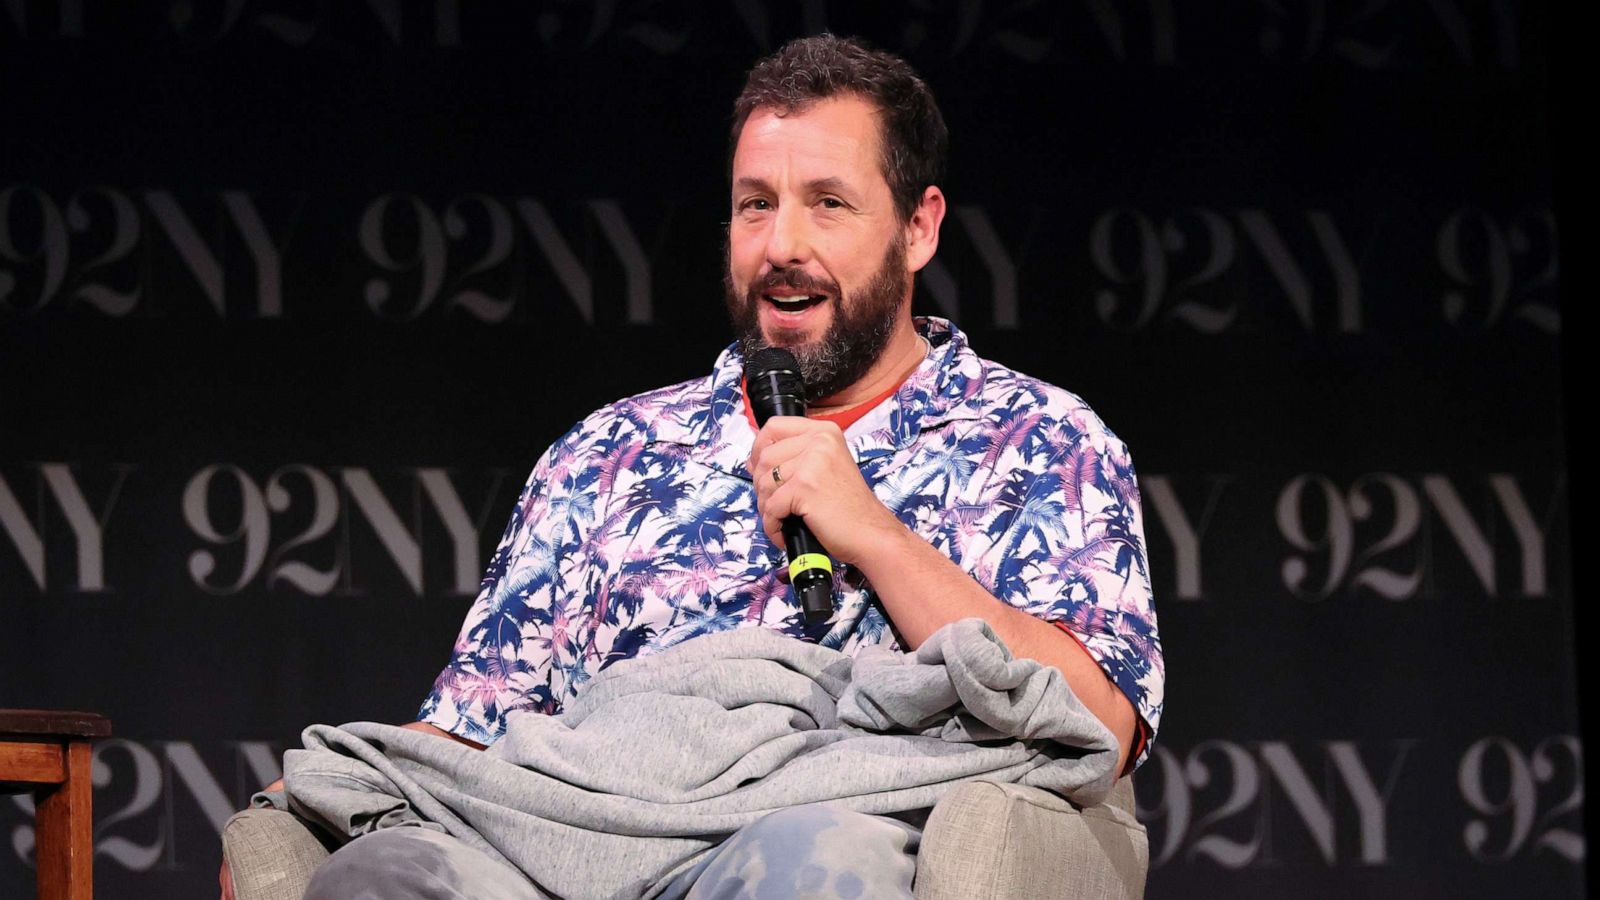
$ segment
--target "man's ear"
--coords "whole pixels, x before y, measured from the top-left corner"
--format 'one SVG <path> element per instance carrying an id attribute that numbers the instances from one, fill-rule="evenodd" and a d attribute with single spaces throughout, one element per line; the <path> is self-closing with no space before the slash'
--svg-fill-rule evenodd
<path id="1" fill-rule="evenodd" d="M 909 272 L 916 272 L 923 268 L 933 257 L 938 247 L 940 228 L 946 213 L 946 200 L 941 190 L 936 186 L 929 185 L 925 190 L 909 221 L 905 224 L 906 250 L 906 263 Z"/>

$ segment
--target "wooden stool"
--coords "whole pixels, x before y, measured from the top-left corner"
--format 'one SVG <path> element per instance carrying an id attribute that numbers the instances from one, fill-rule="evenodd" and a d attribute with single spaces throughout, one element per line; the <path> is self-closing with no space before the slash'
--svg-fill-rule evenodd
<path id="1" fill-rule="evenodd" d="M 0 793 L 33 792 L 36 803 L 37 890 L 40 900 L 92 900 L 93 843 L 91 761 L 91 739 L 111 736 L 111 725 L 108 719 L 92 713 L 0 709 Z"/>

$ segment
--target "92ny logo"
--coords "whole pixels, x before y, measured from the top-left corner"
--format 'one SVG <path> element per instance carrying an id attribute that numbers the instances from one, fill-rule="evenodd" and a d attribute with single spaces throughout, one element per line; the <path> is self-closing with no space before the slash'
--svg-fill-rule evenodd
<path id="1" fill-rule="evenodd" d="M 192 543 L 181 559 L 190 583 L 206 593 L 225 596 L 248 590 L 288 588 L 311 596 L 364 592 L 375 578 L 387 585 L 396 579 L 415 597 L 432 590 L 468 596 L 477 594 L 483 569 L 480 536 L 499 526 L 488 519 L 510 505 L 498 492 L 506 477 L 502 470 L 475 478 L 432 466 L 377 473 L 367 467 L 322 467 L 289 463 L 258 476 L 235 464 L 217 463 L 198 470 L 184 479 L 176 512 Z M 61 462 L 36 464 L 32 481 L 0 471 L 0 537 L 0 574 L 8 575 L 7 586 L 29 584 L 41 594 L 60 591 L 100 592 L 118 589 L 107 565 L 108 536 L 125 520 L 152 521 L 136 511 L 117 516 L 133 466 L 93 472 Z"/>
<path id="2" fill-rule="evenodd" d="M 1404 807 L 1407 815 L 1425 815 L 1427 820 L 1396 819 L 1398 793 L 1424 764 L 1424 750 L 1417 741 L 1328 741 L 1310 745 L 1273 741 L 1253 743 L 1206 739 L 1185 749 L 1159 744 L 1135 779 L 1139 819 L 1149 830 L 1152 865 L 1209 864 L 1229 869 L 1268 867 L 1288 862 L 1314 862 L 1329 866 L 1386 866 L 1417 862 L 1396 846 L 1429 827 L 1445 829 L 1444 838 L 1477 863 L 1500 864 L 1519 858 L 1545 856 L 1576 865 L 1586 858 L 1582 832 L 1583 774 L 1581 741 L 1570 735 L 1554 735 L 1527 746 L 1499 736 L 1482 737 L 1463 749 L 1454 760 L 1455 807 L 1434 799 Z"/>

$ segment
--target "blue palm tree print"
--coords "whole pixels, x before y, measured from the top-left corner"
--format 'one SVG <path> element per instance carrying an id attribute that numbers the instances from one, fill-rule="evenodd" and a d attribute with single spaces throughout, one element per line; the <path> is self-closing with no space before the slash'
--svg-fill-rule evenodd
<path id="1" fill-rule="evenodd" d="M 867 645 L 897 643 L 894 630 L 865 580 L 851 569 L 836 573 L 836 615 L 826 623 L 809 628 L 778 573 L 786 561 L 761 530 L 746 462 L 755 434 L 744 410 L 741 357 L 730 346 L 709 376 L 622 400 L 594 412 L 555 443 L 537 463 L 522 492 L 446 665 L 423 704 L 420 719 L 485 744 L 502 735 L 508 714 L 555 714 L 596 673 L 620 659 L 649 654 L 704 634 L 745 627 L 769 628 L 851 653 Z M 1163 710 L 1164 666 L 1151 594 L 1138 485 L 1128 449 L 1077 395 L 978 357 L 951 322 L 931 317 L 916 320 L 932 351 L 896 393 L 847 429 L 846 439 L 870 488 L 904 524 L 954 561 L 996 597 L 1070 633 L 1128 697 L 1153 737 Z"/>

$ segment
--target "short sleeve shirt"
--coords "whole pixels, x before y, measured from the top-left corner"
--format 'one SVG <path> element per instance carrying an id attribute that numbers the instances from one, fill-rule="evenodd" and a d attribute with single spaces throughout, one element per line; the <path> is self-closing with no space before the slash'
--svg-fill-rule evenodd
<path id="1" fill-rule="evenodd" d="M 871 644 L 895 644 L 896 637 L 868 581 L 852 566 L 835 566 L 835 616 L 810 627 L 778 570 L 787 562 L 761 528 L 747 462 L 756 434 L 744 411 L 741 356 L 730 346 L 709 376 L 624 399 L 592 413 L 549 448 L 528 478 L 445 667 L 422 706 L 420 720 L 483 744 L 499 738 L 511 711 L 557 712 L 587 681 L 615 661 L 658 651 L 704 634 L 746 627 L 766 628 L 851 653 Z M 1162 714 L 1164 669 L 1146 558 L 1139 490 L 1128 449 L 1077 395 L 978 357 L 950 322 L 929 316 L 916 321 L 931 350 L 899 390 L 845 430 L 846 441 L 870 489 L 899 519 L 1002 601 L 1071 632 L 1129 700 L 1153 739 Z"/>

